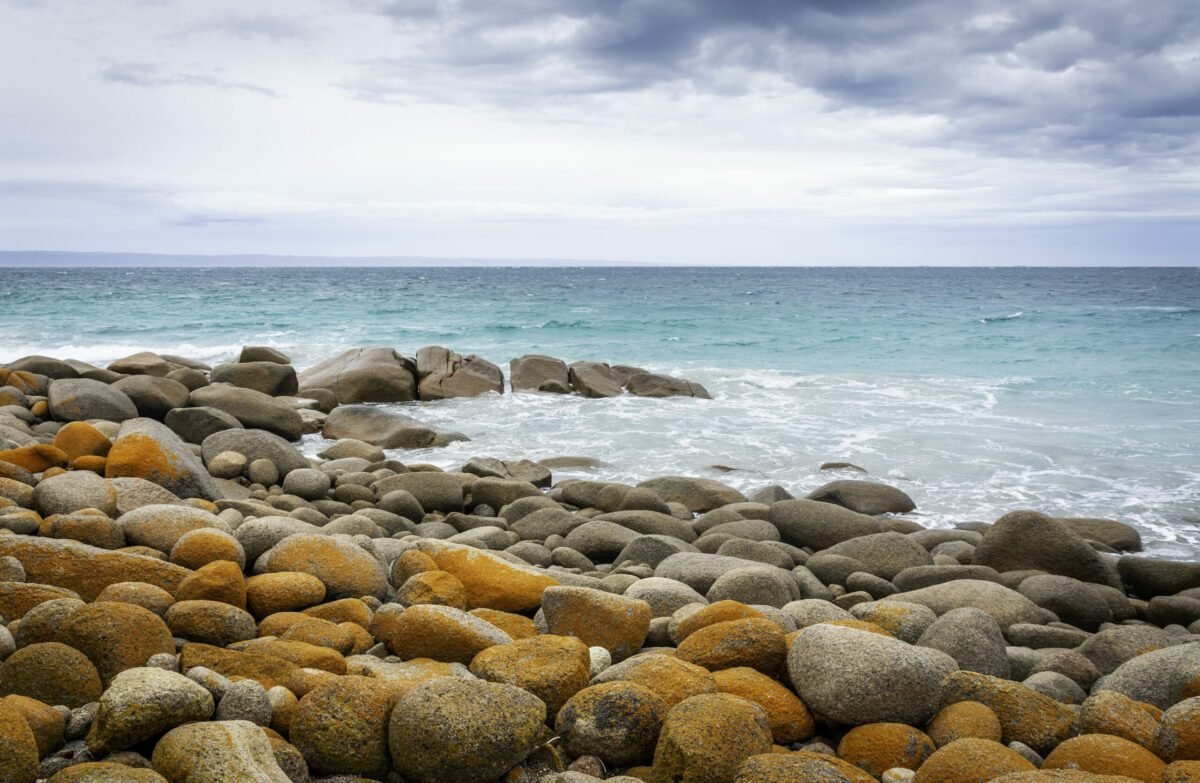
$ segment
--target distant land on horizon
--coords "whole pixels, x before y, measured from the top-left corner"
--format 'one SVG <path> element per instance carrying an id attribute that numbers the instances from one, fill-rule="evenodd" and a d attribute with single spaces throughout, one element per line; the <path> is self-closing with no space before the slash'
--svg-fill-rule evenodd
<path id="1" fill-rule="evenodd" d="M 953 264 L 893 264 L 883 261 L 868 263 L 721 264 L 684 262 L 587 259 L 441 257 L 409 256 L 314 256 L 283 254 L 190 254 L 60 251 L 0 251 L 0 268 L 168 268 L 243 267 L 258 268 L 385 267 L 408 268 L 441 267 L 486 268 L 544 267 L 719 268 L 818 268 L 822 267 L 867 268 L 937 267 L 942 268 L 984 268 L 1001 266 L 1015 268 L 1106 268 L 1173 267 L 1196 268 L 1197 265 L 1157 264 L 1025 264 L 1017 262 L 999 265 Z"/>

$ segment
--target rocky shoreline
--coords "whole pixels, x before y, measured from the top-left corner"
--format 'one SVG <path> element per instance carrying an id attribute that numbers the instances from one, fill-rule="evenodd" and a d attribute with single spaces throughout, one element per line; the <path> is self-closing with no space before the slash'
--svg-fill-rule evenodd
<path id="1" fill-rule="evenodd" d="M 660 475 L 634 485 L 553 477 L 556 469 L 587 466 L 587 460 L 505 461 L 481 455 L 453 471 L 388 457 L 384 449 L 422 448 L 463 438 L 371 404 L 505 392 L 499 366 L 433 346 L 408 359 L 389 348 L 356 348 L 299 373 L 273 348 L 247 347 L 234 363 L 211 368 L 183 357 L 137 354 L 104 367 L 30 356 L 0 370 L 0 783 L 289 781 L 771 783 L 776 781 L 962 783 L 981 781 L 1200 782 L 1200 564 L 1145 557 L 1137 531 L 1117 521 L 1018 512 L 952 529 L 926 529 L 909 515 L 917 505 L 902 491 L 870 479 L 840 479 L 815 488 L 763 486 L 748 495 L 712 479 Z M 526 355 L 510 363 L 512 392 L 708 397 L 698 384 L 625 367 Z M 330 439 L 318 458 L 306 458 L 293 443 L 309 432 Z"/>

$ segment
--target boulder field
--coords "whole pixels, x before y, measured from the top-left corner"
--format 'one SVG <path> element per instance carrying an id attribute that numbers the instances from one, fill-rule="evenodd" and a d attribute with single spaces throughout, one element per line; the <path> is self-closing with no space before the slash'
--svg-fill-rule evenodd
<path id="1" fill-rule="evenodd" d="M 236 362 L 213 369 L 182 358 L 137 353 L 106 368 L 31 356 L 0 370 L 0 637 L 0 783 L 348 783 L 373 780 L 391 783 L 773 783 L 1200 782 L 1200 564 L 1144 557 L 1136 530 L 1118 521 L 1017 512 L 951 529 L 925 528 L 908 494 L 863 476 L 829 482 L 800 496 L 773 484 L 747 494 L 714 479 L 660 475 L 636 484 L 554 479 L 553 471 L 574 461 L 475 458 L 453 471 L 402 460 L 403 450 L 458 438 L 367 403 L 498 391 L 504 376 L 484 360 L 430 347 L 409 361 L 390 349 L 358 348 L 300 374 L 274 349 L 248 346 Z M 616 367 L 531 356 L 512 362 L 512 389 L 600 396 L 623 393 L 702 393 L 694 384 Z M 291 443 L 306 431 L 324 431 L 332 442 L 314 459 Z"/>

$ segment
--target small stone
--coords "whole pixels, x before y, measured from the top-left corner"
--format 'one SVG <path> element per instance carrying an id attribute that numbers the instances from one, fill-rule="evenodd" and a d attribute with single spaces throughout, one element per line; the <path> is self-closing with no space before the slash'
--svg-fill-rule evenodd
<path id="1" fill-rule="evenodd" d="M 220 721 L 243 720 L 262 726 L 270 726 L 273 710 L 266 691 L 261 684 L 253 680 L 241 680 L 228 686 L 218 702 L 214 719 Z"/>

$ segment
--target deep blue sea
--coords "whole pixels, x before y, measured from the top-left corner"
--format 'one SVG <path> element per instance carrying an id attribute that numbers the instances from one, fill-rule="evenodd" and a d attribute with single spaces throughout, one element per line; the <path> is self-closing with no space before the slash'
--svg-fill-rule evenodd
<path id="1" fill-rule="evenodd" d="M 0 269 L 0 362 L 35 353 L 102 363 L 139 350 L 180 353 L 211 362 L 232 361 L 242 344 L 270 344 L 286 351 L 301 369 L 352 345 L 388 344 L 411 356 L 422 345 L 439 344 L 505 364 L 525 352 L 630 364 L 686 376 L 707 385 L 715 400 L 584 399 L 531 394 L 406 405 L 407 413 L 473 437 L 446 450 L 402 454 L 402 459 L 454 465 L 475 454 L 509 458 L 590 455 L 609 463 L 596 477 L 629 481 L 670 473 L 712 476 L 746 489 L 777 481 L 800 495 L 833 477 L 816 469 L 822 461 L 853 461 L 912 495 L 929 526 L 995 518 L 1009 509 L 1032 507 L 1057 515 L 1107 516 L 1137 525 L 1152 552 L 1194 558 L 1200 551 L 1200 273 L 1199 269 L 679 268 L 495 268 L 119 269 Z"/>

